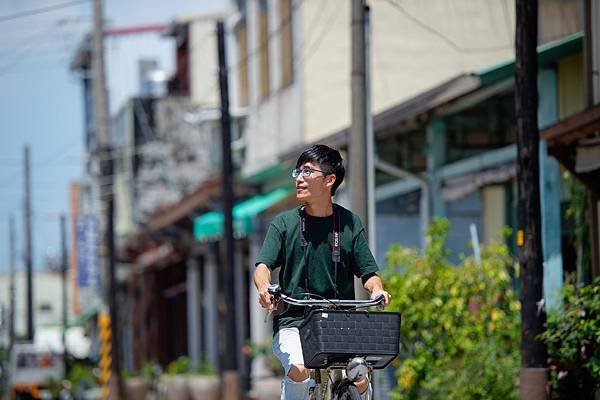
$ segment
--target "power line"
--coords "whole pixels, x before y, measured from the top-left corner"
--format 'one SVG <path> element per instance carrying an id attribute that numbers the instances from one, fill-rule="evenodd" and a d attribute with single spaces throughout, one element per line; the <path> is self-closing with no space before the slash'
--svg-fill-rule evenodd
<path id="1" fill-rule="evenodd" d="M 316 12 L 316 17 L 310 18 L 311 24 L 306 28 L 307 35 L 306 40 L 303 41 L 302 46 L 311 42 L 313 42 L 314 37 L 309 37 L 310 33 L 314 32 L 316 27 L 320 25 L 327 12 L 325 12 L 327 5 L 331 5 L 334 12 L 340 13 L 337 5 L 333 2 L 322 2 Z M 316 40 L 318 40 L 319 33 L 316 33 Z"/>
<path id="2" fill-rule="evenodd" d="M 314 42 L 311 43 L 309 48 L 309 43 L 307 39 L 306 46 L 303 45 L 300 50 L 300 56 L 295 65 L 297 67 L 302 64 L 307 62 L 312 55 L 316 52 L 326 37 L 329 32 L 332 28 L 337 18 L 340 14 L 337 10 L 332 10 L 334 11 L 326 22 L 324 27 L 320 34 L 317 37 Z M 305 47 L 306 47 L 306 52 L 304 52 Z M 325 14 L 323 11 L 321 14 Z"/>
<path id="3" fill-rule="evenodd" d="M 90 0 L 76 0 L 68 2 L 61 3 L 50 6 L 40 8 L 7 15 L 3 16 L 0 16 L 0 23 L 31 16 L 47 13 L 77 5 L 90 2 Z"/>
<path id="4" fill-rule="evenodd" d="M 513 47 L 512 43 L 507 45 L 483 47 L 465 47 L 461 46 L 445 35 L 433 27 L 427 24 L 408 12 L 405 8 L 396 1 L 392 0 L 384 0 L 407 18 L 412 21 L 423 29 L 434 35 L 459 52 L 470 53 L 482 52 L 508 49 Z"/>
<path id="5" fill-rule="evenodd" d="M 42 44 L 47 44 L 47 38 L 46 41 L 40 40 L 39 36 L 44 36 L 55 28 L 55 25 L 53 24 L 42 29 L 36 32 L 29 36 L 23 41 L 24 43 L 13 56 L 10 61 L 0 66 L 0 76 L 4 75 L 23 60 L 30 56 L 32 52 Z M 61 39 L 65 40 L 65 44 L 67 39 Z"/>
<path id="6" fill-rule="evenodd" d="M 512 28 L 514 25 L 510 20 L 508 7 L 507 3 L 508 2 L 503 0 L 502 2 L 502 6 L 504 21 L 506 25 L 507 31 L 508 36 L 509 36 L 508 40 L 512 41 L 515 39 L 512 35 Z"/>

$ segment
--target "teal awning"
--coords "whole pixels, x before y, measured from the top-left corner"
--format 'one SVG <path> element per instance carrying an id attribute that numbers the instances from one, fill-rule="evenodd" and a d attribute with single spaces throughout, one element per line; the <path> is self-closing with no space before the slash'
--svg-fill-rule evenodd
<path id="1" fill-rule="evenodd" d="M 101 309 L 101 305 L 97 303 L 93 303 L 85 309 L 71 319 L 68 324 L 70 326 L 84 326 L 90 319 L 95 317 L 99 313 Z"/>
<path id="2" fill-rule="evenodd" d="M 237 238 L 247 236 L 253 230 L 252 220 L 254 216 L 262 212 L 287 196 L 291 193 L 291 189 L 287 188 L 280 188 L 266 194 L 261 194 L 240 202 L 233 207 L 233 222 L 234 236 Z M 212 211 L 197 217 L 194 221 L 194 238 L 199 241 L 206 242 L 220 239 L 223 233 L 224 218 L 222 211 Z"/>
<path id="3" fill-rule="evenodd" d="M 551 64 L 564 57 L 566 57 L 582 50 L 583 44 L 583 32 L 578 32 L 555 41 L 544 44 L 537 47 L 538 59 L 538 69 Z M 507 61 L 491 66 L 481 70 L 476 73 L 479 77 L 482 85 L 492 84 L 501 80 L 513 77 L 515 72 L 515 60 L 512 59 Z"/>

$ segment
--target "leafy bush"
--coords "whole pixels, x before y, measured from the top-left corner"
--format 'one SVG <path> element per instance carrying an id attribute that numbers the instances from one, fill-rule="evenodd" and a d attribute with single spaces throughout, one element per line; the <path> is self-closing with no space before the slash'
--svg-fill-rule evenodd
<path id="1" fill-rule="evenodd" d="M 190 370 L 190 361 L 188 357 L 182 356 L 171 362 L 167 366 L 166 373 L 170 375 L 175 375 L 188 373 Z"/>
<path id="2" fill-rule="evenodd" d="M 158 363 L 154 361 L 148 361 L 141 366 L 140 371 L 140 376 L 144 378 L 146 381 L 151 382 L 158 376 L 162 373 L 162 369 Z"/>
<path id="3" fill-rule="evenodd" d="M 189 358 L 185 356 L 182 356 L 168 364 L 166 371 L 167 374 L 171 375 L 192 373 L 193 374 L 199 374 L 208 375 L 216 373 L 214 367 L 210 361 L 206 360 L 202 360 L 199 364 L 197 368 L 192 368 Z"/>
<path id="4" fill-rule="evenodd" d="M 69 373 L 67 378 L 71 383 L 74 387 L 78 387 L 81 383 L 85 382 L 91 385 L 97 383 L 97 379 L 93 372 L 94 367 L 93 366 L 83 362 L 75 362 L 71 364 Z"/>
<path id="5" fill-rule="evenodd" d="M 97 375 L 98 371 L 95 363 L 88 359 L 71 359 L 70 364 L 69 372 L 66 378 L 66 382 L 62 382 L 68 387 L 70 387 L 71 392 L 74 393 L 76 398 L 79 398 L 82 393 L 91 388 L 98 387 L 100 383 Z M 58 390 L 62 389 L 62 385 Z"/>
<path id="6" fill-rule="evenodd" d="M 507 246 L 501 243 L 493 243 L 481 248 L 481 265 L 477 265 L 473 257 L 464 258 L 459 265 L 452 265 L 447 258 L 449 252 L 445 245 L 449 225 L 446 219 L 435 219 L 430 225 L 427 236 L 427 246 L 422 250 L 392 245 L 387 254 L 388 266 L 384 275 L 386 289 L 393 295 L 390 309 L 402 313 L 401 353 L 397 360 L 398 387 L 391 394 L 396 399 L 515 399 L 519 396 L 517 385 L 520 361 L 520 305 L 515 294 L 510 273 L 512 262 Z"/>
<path id="7" fill-rule="evenodd" d="M 545 332 L 539 337 L 547 344 L 553 391 L 553 397 L 559 399 L 575 398 L 582 399 L 593 399 L 595 390 L 600 390 L 600 278 L 596 278 L 593 284 L 581 287 L 570 284 L 565 285 L 563 289 L 564 305 L 563 310 L 549 314 Z"/>
<path id="8" fill-rule="evenodd" d="M 203 359 L 195 370 L 191 371 L 194 373 L 205 375 L 209 375 L 216 374 L 216 370 L 211 362 L 205 359 Z"/>

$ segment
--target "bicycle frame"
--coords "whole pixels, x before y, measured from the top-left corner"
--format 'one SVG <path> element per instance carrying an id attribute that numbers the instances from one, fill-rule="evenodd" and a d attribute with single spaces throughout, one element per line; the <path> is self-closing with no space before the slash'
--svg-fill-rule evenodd
<path id="1" fill-rule="evenodd" d="M 325 369 L 312 369 L 310 372 L 311 379 L 314 379 L 315 385 L 309 389 L 309 400 L 323 400 L 328 399 L 337 400 L 337 395 L 332 392 L 336 383 L 342 382 L 346 377 L 344 372 L 345 366 L 341 364 L 331 366 Z M 369 366 L 366 378 L 369 386 L 371 384 L 372 368 Z M 371 400 L 372 398 L 371 388 L 369 387 L 363 399 L 366 400 Z M 322 380 L 324 376 L 326 380 Z"/>

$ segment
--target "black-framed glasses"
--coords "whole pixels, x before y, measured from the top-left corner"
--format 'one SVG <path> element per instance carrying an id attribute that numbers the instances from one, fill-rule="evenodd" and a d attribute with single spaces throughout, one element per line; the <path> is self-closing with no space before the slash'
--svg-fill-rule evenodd
<path id="1" fill-rule="evenodd" d="M 320 172 L 326 175 L 330 174 L 331 173 L 309 167 L 305 167 L 303 168 L 296 168 L 291 171 L 291 177 L 295 179 L 302 174 L 303 177 L 309 177 L 314 172 Z"/>

